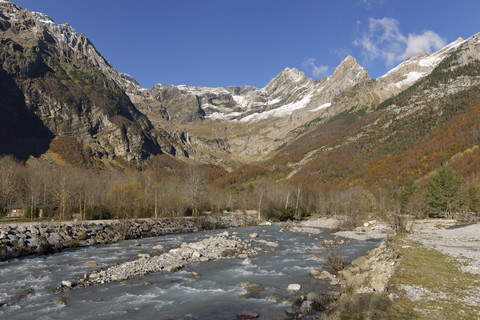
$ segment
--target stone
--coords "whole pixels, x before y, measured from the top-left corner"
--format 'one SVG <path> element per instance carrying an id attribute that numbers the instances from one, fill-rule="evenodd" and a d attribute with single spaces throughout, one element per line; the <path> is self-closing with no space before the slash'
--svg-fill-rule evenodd
<path id="1" fill-rule="evenodd" d="M 152 247 L 152 250 L 156 250 L 159 251 L 164 250 L 164 247 L 161 245 L 154 245 L 156 246 Z"/>
<path id="2" fill-rule="evenodd" d="M 0 261 L 5 261 L 7 256 L 7 247 L 4 245 L 0 245 Z"/>
<path id="3" fill-rule="evenodd" d="M 264 292 L 264 288 L 262 288 L 258 286 L 254 286 L 246 288 L 247 293 L 249 294 L 253 294 L 260 293 Z"/>
<path id="4" fill-rule="evenodd" d="M 90 263 L 86 266 L 89 268 L 93 268 L 98 267 L 98 264 L 96 263 Z"/>
<path id="5" fill-rule="evenodd" d="M 142 285 L 148 286 L 153 284 L 152 283 L 148 281 L 144 281 L 143 283 L 142 281 Z"/>
<path id="6" fill-rule="evenodd" d="M 89 275 L 88 278 L 88 279 L 93 280 L 95 280 L 99 278 L 99 274 L 95 273 L 93 273 Z"/>
<path id="7" fill-rule="evenodd" d="M 321 271 L 317 269 L 313 268 L 315 269 L 311 269 L 310 271 L 310 275 L 314 276 L 315 277 L 319 276 L 321 273 Z"/>
<path id="8" fill-rule="evenodd" d="M 242 265 L 251 265 L 252 263 L 252 262 L 248 256 L 242 263 Z"/>
<path id="9" fill-rule="evenodd" d="M 254 319 L 259 318 L 260 315 L 256 313 L 246 310 L 242 310 L 236 315 L 236 319 L 239 320 L 243 320 Z"/>
<path id="10" fill-rule="evenodd" d="M 361 271 L 359 272 L 365 272 L 369 270 L 370 270 L 370 261 L 364 256 L 362 256 L 352 261 L 352 266 L 358 267 L 357 268 Z"/>
<path id="11" fill-rule="evenodd" d="M 201 277 L 200 276 L 197 272 L 190 272 L 187 276 L 188 279 L 193 280 L 197 280 Z"/>
<path id="12" fill-rule="evenodd" d="M 301 285 L 297 284 L 289 284 L 287 288 L 287 290 L 292 291 L 299 291 L 301 289 Z"/>
<path id="13" fill-rule="evenodd" d="M 228 237 L 229 236 L 229 232 L 228 231 L 224 231 L 222 234 L 224 235 L 222 236 L 227 236 Z"/>
<path id="14" fill-rule="evenodd" d="M 341 270 L 343 271 L 339 271 L 339 275 L 345 280 L 347 286 L 350 286 L 356 288 L 362 286 L 365 282 L 366 278 L 365 275 L 361 274 L 357 275 L 353 274 L 350 270 Z"/>
<path id="15" fill-rule="evenodd" d="M 70 281 L 64 280 L 63 282 L 62 280 L 62 284 L 64 287 L 68 287 L 68 288 L 72 287 L 72 282 Z"/>
<path id="16" fill-rule="evenodd" d="M 382 274 L 377 274 L 373 276 L 372 275 L 371 285 L 372 289 L 377 292 L 379 293 L 383 293 L 385 290 L 386 285 L 388 281 L 388 275 L 384 273 L 380 273 Z"/>
<path id="17" fill-rule="evenodd" d="M 171 265 L 166 267 L 165 266 L 164 271 L 169 272 L 175 272 L 179 270 L 184 266 L 181 265 Z"/>
<path id="18" fill-rule="evenodd" d="M 257 233 L 252 233 L 248 235 L 250 236 L 248 237 L 253 238 L 257 238 L 259 234 Z"/>
<path id="19" fill-rule="evenodd" d="M 62 305 L 66 305 L 67 303 L 67 298 L 65 297 L 58 297 L 55 301 L 56 304 Z"/>
<path id="20" fill-rule="evenodd" d="M 240 287 L 248 288 L 249 287 L 257 287 L 260 285 L 253 283 L 252 283 L 248 281 L 244 281 L 242 282 L 241 282 L 237 285 Z"/>
<path id="21" fill-rule="evenodd" d="M 243 254 L 238 254 L 238 258 L 243 259 L 244 259 L 248 258 L 248 254 L 242 253 Z"/>
<path id="22" fill-rule="evenodd" d="M 328 271 L 324 270 L 322 270 L 320 274 L 321 275 L 316 276 L 317 279 L 322 280 L 329 280 L 333 279 L 333 275 L 331 275 Z"/>
<path id="23" fill-rule="evenodd" d="M 288 308 L 284 310 L 287 316 L 296 318 L 296 317 L 299 313 L 298 311 L 291 307 L 289 308 Z"/>
<path id="24" fill-rule="evenodd" d="M 300 308 L 300 312 L 303 314 L 310 314 L 312 311 L 312 301 L 304 300 Z"/>
<path id="25" fill-rule="evenodd" d="M 323 294 L 318 292 L 311 292 L 307 294 L 306 298 L 308 301 L 315 302 L 319 302 L 323 300 Z"/>

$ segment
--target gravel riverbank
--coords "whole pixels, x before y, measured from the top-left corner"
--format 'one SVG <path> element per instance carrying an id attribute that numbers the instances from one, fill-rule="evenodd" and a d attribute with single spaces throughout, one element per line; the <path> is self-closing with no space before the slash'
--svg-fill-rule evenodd
<path id="1" fill-rule="evenodd" d="M 141 254 L 139 258 L 135 260 L 122 263 L 108 268 L 104 270 L 100 270 L 84 275 L 84 278 L 77 281 L 63 281 L 59 291 L 62 291 L 77 286 L 87 287 L 91 285 L 100 284 L 116 281 L 121 281 L 155 272 L 172 272 L 177 271 L 188 265 L 195 263 L 226 258 L 240 258 L 245 259 L 243 264 L 250 264 L 249 257 L 257 254 L 262 249 L 258 247 L 253 248 L 252 244 L 255 240 L 244 241 L 234 235 L 230 235 L 228 231 L 222 233 L 197 242 L 184 243 L 179 247 L 157 255 Z M 153 251 L 164 251 L 162 246 L 151 247 Z M 271 244 L 275 246 L 276 242 Z"/>
<path id="2" fill-rule="evenodd" d="M 463 264 L 461 271 L 476 274 L 480 274 L 480 224 L 475 224 L 463 226 L 456 226 L 457 221 L 453 220 L 444 220 L 440 222 L 436 220 L 426 220 L 417 222 L 414 226 L 413 231 L 408 237 L 408 239 L 418 242 L 426 247 L 434 249 L 454 257 Z"/>

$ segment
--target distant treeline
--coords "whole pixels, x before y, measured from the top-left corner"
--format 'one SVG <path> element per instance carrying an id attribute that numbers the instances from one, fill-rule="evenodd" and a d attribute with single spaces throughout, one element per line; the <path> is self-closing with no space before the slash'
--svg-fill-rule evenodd
<path id="1" fill-rule="evenodd" d="M 268 219 L 284 220 L 304 217 L 313 214 L 348 215 L 354 223 L 368 215 L 389 217 L 399 213 L 409 214 L 421 217 L 430 214 L 451 215 L 455 213 L 476 214 L 480 209 L 480 180 L 478 163 L 468 170 L 463 178 L 459 177 L 454 169 L 458 161 L 445 165 L 429 176 L 420 178 L 410 177 L 400 186 L 389 189 L 372 189 L 360 184 L 336 189 L 326 185 L 303 185 L 297 182 L 271 180 L 268 173 L 252 166 L 237 170 L 234 175 L 219 173 L 217 166 L 184 166 L 173 169 L 137 169 L 130 168 L 97 170 L 56 165 L 34 159 L 21 163 L 9 156 L 0 157 L 0 213 L 5 216 L 7 206 L 16 204 L 34 208 L 43 207 L 43 218 L 64 220 L 74 218 L 81 219 L 119 219 L 132 218 L 194 216 L 227 212 L 254 213 Z M 479 148 L 467 151 L 459 160 L 465 161 L 478 152 Z M 29 208 L 24 218 L 33 219 L 38 216 L 38 211 Z"/>

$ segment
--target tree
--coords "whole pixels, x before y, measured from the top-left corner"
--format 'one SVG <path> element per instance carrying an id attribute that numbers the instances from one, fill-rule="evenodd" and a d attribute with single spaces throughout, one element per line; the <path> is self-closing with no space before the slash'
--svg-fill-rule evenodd
<path id="1" fill-rule="evenodd" d="M 429 211 L 446 213 L 449 217 L 455 210 L 459 209 L 461 201 L 461 185 L 462 181 L 456 175 L 455 171 L 449 168 L 443 167 L 429 180 L 426 195 L 429 202 Z"/>
<path id="2" fill-rule="evenodd" d="M 143 189 L 140 183 L 131 181 L 124 184 L 116 185 L 113 187 L 108 196 L 108 201 L 116 214 L 118 219 L 128 219 L 132 217 L 139 218 L 144 207 L 145 203 L 145 197 Z"/>
<path id="3" fill-rule="evenodd" d="M 198 212 L 203 200 L 203 196 L 205 192 L 205 179 L 200 167 L 196 166 L 191 166 L 186 169 L 185 174 L 185 182 L 187 183 L 186 190 L 186 199 L 192 210 L 192 214 L 195 218 L 199 216 L 199 212 Z"/>
<path id="4" fill-rule="evenodd" d="M 403 184 L 401 189 L 400 200 L 400 209 L 402 213 L 405 213 L 408 204 L 410 200 L 413 196 L 415 194 L 418 192 L 418 188 L 416 184 L 415 179 L 414 177 L 410 177 L 405 180 Z"/>
<path id="5" fill-rule="evenodd" d="M 73 194 L 72 190 L 73 190 L 71 182 L 71 177 L 66 168 L 60 171 L 58 176 L 56 180 L 56 184 L 53 192 L 55 201 L 56 201 L 60 216 L 60 220 L 65 220 L 67 217 L 67 215 L 70 211 L 71 205 L 70 201 Z"/>
<path id="6" fill-rule="evenodd" d="M 15 160 L 11 157 L 4 157 L 0 159 L 0 213 L 4 211 L 6 206 L 13 204 L 17 196 L 18 192 L 18 165 Z"/>
<path id="7" fill-rule="evenodd" d="M 466 209 L 472 212 L 478 212 L 480 209 L 480 189 L 477 185 L 471 184 L 468 188 L 465 194 L 465 205 Z"/>
<path id="8" fill-rule="evenodd" d="M 35 212 L 35 206 L 38 206 L 40 197 L 42 192 L 41 181 L 41 173 L 43 168 L 40 164 L 36 162 L 28 163 L 23 172 L 23 179 L 22 183 L 25 190 L 25 197 L 26 195 L 25 203 L 29 203 Z M 30 217 L 33 221 L 34 215 L 30 215 Z"/>

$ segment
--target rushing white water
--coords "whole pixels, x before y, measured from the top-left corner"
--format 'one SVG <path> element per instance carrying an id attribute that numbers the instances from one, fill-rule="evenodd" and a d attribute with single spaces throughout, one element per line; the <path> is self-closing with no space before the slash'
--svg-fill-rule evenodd
<path id="1" fill-rule="evenodd" d="M 309 273 L 313 267 L 329 269 L 324 258 L 324 247 L 318 242 L 332 237 L 326 233 L 317 235 L 289 232 L 279 232 L 280 225 L 237 228 L 229 232 L 238 232 L 237 236 L 247 239 L 249 234 L 255 232 L 260 234 L 259 239 L 279 242 L 278 247 L 274 249 L 258 242 L 257 247 L 263 247 L 265 251 L 251 258 L 252 265 L 242 265 L 242 259 L 227 259 L 196 264 L 174 273 L 157 273 L 135 279 L 85 288 L 76 288 L 68 292 L 54 293 L 63 280 L 76 280 L 92 270 L 87 264 L 96 263 L 95 269 L 104 268 L 123 261 L 135 259 L 139 253 L 152 253 L 151 248 L 159 243 L 167 249 L 179 246 L 183 242 L 189 242 L 208 237 L 220 231 L 213 231 L 131 240 L 109 245 L 68 250 L 48 256 L 23 258 L 0 263 L 0 302 L 9 300 L 22 290 L 31 289 L 33 293 L 18 301 L 0 307 L 0 319 L 161 319 L 234 319 L 239 311 L 246 309 L 261 314 L 261 319 L 281 319 L 285 317 L 284 310 L 289 303 L 282 298 L 291 299 L 300 293 L 286 290 L 289 284 L 296 283 L 302 285 L 301 294 L 315 291 L 326 292 L 330 286 L 328 282 L 314 279 Z M 342 247 L 345 263 L 351 261 L 376 245 L 376 241 L 346 243 Z M 239 283 L 247 281 L 258 285 L 258 292 L 250 293 Z M 192 271 L 201 276 L 196 280 L 189 279 Z M 66 304 L 56 304 L 57 298 L 66 298 Z"/>

